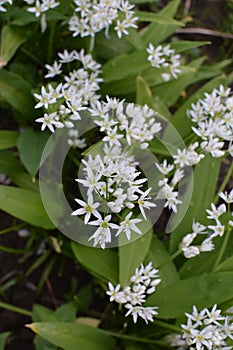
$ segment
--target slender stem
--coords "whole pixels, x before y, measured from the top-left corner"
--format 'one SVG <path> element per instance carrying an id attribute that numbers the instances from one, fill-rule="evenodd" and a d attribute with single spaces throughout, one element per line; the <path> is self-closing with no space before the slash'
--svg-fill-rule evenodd
<path id="1" fill-rule="evenodd" d="M 175 325 L 169 324 L 165 322 L 157 320 L 156 321 L 155 319 L 154 324 L 160 327 L 165 328 L 169 330 L 173 331 L 177 333 L 181 333 L 181 328 Z"/>
<path id="2" fill-rule="evenodd" d="M 12 226 L 8 228 L 1 230 L 0 231 L 0 235 L 4 234 L 9 232 L 18 230 L 18 229 L 23 227 L 26 225 L 23 223 L 19 224 L 18 224 L 14 226 Z"/>
<path id="3" fill-rule="evenodd" d="M 48 49 L 48 54 L 47 59 L 49 63 L 51 62 L 52 58 L 53 49 L 53 45 L 55 30 L 55 24 L 56 24 L 54 20 L 51 24 L 50 32 L 49 36 Z"/>
<path id="4" fill-rule="evenodd" d="M 223 192 L 225 188 L 228 183 L 228 182 L 232 175 L 233 171 L 233 162 L 232 162 L 225 177 L 224 176 L 224 180 L 221 185 L 219 189 L 218 193 L 221 192 Z M 217 202 L 219 198 L 219 197 L 217 193 L 214 199 L 214 203 L 218 203 Z"/>
<path id="5" fill-rule="evenodd" d="M 157 268 L 159 269 L 163 266 L 170 262 L 171 261 L 172 261 L 182 253 L 182 252 L 180 249 L 178 250 L 166 260 L 160 264 Z"/>
<path id="6" fill-rule="evenodd" d="M 25 253 L 26 250 L 20 249 L 16 249 L 0 245 L 0 251 L 2 251 L 16 254 L 20 254 Z"/>
<path id="7" fill-rule="evenodd" d="M 28 310 L 20 308 L 21 307 L 14 306 L 0 301 L 0 307 L 10 311 L 24 315 L 32 317 L 30 316 L 32 316 L 32 312 Z"/>
<path id="8" fill-rule="evenodd" d="M 156 344 L 160 344 L 160 342 L 155 340 L 152 340 L 141 338 L 134 336 L 122 334 L 109 331 L 104 330 L 105 333 L 115 337 L 118 338 L 130 340 L 137 342 L 146 343 Z"/>
<path id="9" fill-rule="evenodd" d="M 229 239 L 232 229 L 233 228 L 228 228 L 228 229 L 225 235 L 223 242 L 219 251 L 219 253 L 215 261 L 214 268 L 213 266 L 213 270 L 214 272 L 221 261 L 225 252 L 225 250 L 227 246 Z"/>

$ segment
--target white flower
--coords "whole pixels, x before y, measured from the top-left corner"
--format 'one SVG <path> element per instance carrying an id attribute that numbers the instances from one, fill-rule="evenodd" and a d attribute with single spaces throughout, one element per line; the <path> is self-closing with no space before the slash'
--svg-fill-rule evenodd
<path id="1" fill-rule="evenodd" d="M 206 209 L 206 211 L 209 215 L 208 214 L 207 218 L 217 220 L 225 211 L 226 213 L 226 208 L 225 204 L 222 204 L 217 207 L 213 204 L 215 203 L 211 203 L 211 209 L 213 210 Z"/>
<path id="2" fill-rule="evenodd" d="M 152 203 L 147 200 L 151 198 L 147 196 L 151 190 L 151 188 L 149 188 L 143 193 L 141 195 L 138 199 L 137 202 L 139 206 L 139 208 L 145 220 L 147 219 L 144 209 L 144 208 L 149 209 L 151 208 L 149 207 L 156 207 L 156 204 Z"/>
<path id="3" fill-rule="evenodd" d="M 47 127 L 49 128 L 51 132 L 55 132 L 54 127 L 58 128 L 62 128 L 64 126 L 61 122 L 57 121 L 56 117 L 57 117 L 57 112 L 49 114 L 45 113 L 44 117 L 38 118 L 37 117 L 36 122 L 38 122 L 42 123 L 41 129 L 42 131 Z"/>
<path id="4" fill-rule="evenodd" d="M 109 283 L 108 281 L 108 284 L 109 290 L 105 293 L 110 296 L 110 302 L 115 301 L 119 300 L 118 299 L 119 292 L 121 287 L 120 284 L 117 284 L 115 288 L 110 281 Z"/>
<path id="5" fill-rule="evenodd" d="M 198 247 L 196 246 L 190 246 L 186 248 L 183 248 L 184 256 L 187 258 L 191 258 L 196 256 L 200 254 L 200 251 Z"/>
<path id="6" fill-rule="evenodd" d="M 51 78 L 61 73 L 62 73 L 61 66 L 62 68 L 62 64 L 57 62 L 56 60 L 53 64 L 54 65 L 50 65 L 46 64 L 45 67 L 47 68 L 48 72 L 45 76 L 45 78 Z"/>
<path id="7" fill-rule="evenodd" d="M 140 235 L 142 234 L 141 230 L 134 224 L 141 222 L 143 220 L 139 219 L 130 219 L 133 213 L 131 211 L 125 218 L 121 223 L 120 221 L 120 226 L 116 234 L 116 236 L 123 232 L 125 233 L 128 240 L 130 240 L 131 236 L 131 231 L 133 231 L 139 234 Z"/>
<path id="8" fill-rule="evenodd" d="M 210 225 L 207 227 L 214 231 L 211 235 L 211 237 L 214 237 L 218 236 L 222 237 L 225 231 L 225 226 L 223 225 L 218 221 L 216 221 L 216 225 Z"/>
<path id="9" fill-rule="evenodd" d="M 174 168 L 174 164 L 169 164 L 167 163 L 167 159 L 164 159 L 163 163 L 161 164 L 155 163 L 156 166 L 160 172 L 164 175 L 166 175 L 171 172 Z"/>
<path id="10" fill-rule="evenodd" d="M 110 222 L 111 218 L 111 215 L 107 215 L 103 220 L 102 218 L 95 221 L 90 222 L 87 224 L 95 226 L 99 226 L 97 230 L 95 232 L 89 239 L 90 240 L 94 239 L 94 245 L 95 247 L 98 243 L 100 245 L 102 249 L 105 249 L 106 243 L 111 243 L 111 228 L 114 229 L 118 229 L 119 226 Z"/>
<path id="11" fill-rule="evenodd" d="M 229 192 L 231 193 L 227 193 L 225 190 L 225 192 L 221 192 L 219 193 L 219 197 L 223 199 L 227 204 L 233 203 L 233 189 Z"/>
<path id="12" fill-rule="evenodd" d="M 40 95 L 36 93 L 34 95 L 39 101 L 40 102 L 36 104 L 35 108 L 38 108 L 43 107 L 47 109 L 49 104 L 52 104 L 56 102 L 56 99 L 53 97 L 52 96 L 51 92 L 47 93 L 44 86 L 42 86 L 41 91 L 41 95 Z"/>
<path id="13" fill-rule="evenodd" d="M 84 221 L 85 224 L 87 224 L 90 219 L 91 215 L 94 215 L 96 218 L 101 219 L 101 217 L 100 213 L 95 209 L 98 208 L 100 204 L 98 202 L 94 203 L 93 202 L 93 198 L 92 194 L 89 194 L 88 198 L 87 203 L 79 199 L 75 199 L 75 201 L 83 208 L 78 209 L 71 213 L 71 215 L 81 215 L 85 214 Z"/>

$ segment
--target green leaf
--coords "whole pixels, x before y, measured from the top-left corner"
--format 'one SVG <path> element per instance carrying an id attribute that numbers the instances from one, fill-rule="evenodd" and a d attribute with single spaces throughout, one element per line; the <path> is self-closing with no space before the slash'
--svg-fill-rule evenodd
<path id="1" fill-rule="evenodd" d="M 0 333 L 0 350 L 4 350 L 5 348 L 6 341 L 8 337 L 9 337 L 11 333 L 9 332 L 2 332 L 4 333 Z"/>
<path id="2" fill-rule="evenodd" d="M 31 91 L 30 85 L 19 76 L 11 72 L 2 69 L 0 72 L 0 96 L 14 108 L 19 112 L 25 116 L 32 118 L 34 111 L 34 101 L 30 89 Z"/>
<path id="3" fill-rule="evenodd" d="M 2 150 L 16 146 L 17 142 L 18 134 L 19 133 L 15 131 L 5 130 L 4 131 L 0 131 L 0 150 Z"/>
<path id="4" fill-rule="evenodd" d="M 147 52 L 143 50 L 144 51 L 136 51 L 131 54 L 126 54 L 120 55 L 106 63 L 102 68 L 102 75 L 105 83 L 107 83 L 125 78 L 131 75 L 136 75 L 142 71 L 151 66 L 147 60 Z"/>
<path id="5" fill-rule="evenodd" d="M 62 305 L 55 310 L 54 315 L 58 321 L 65 322 L 74 322 L 76 318 L 77 308 L 77 303 L 75 302 L 70 302 L 63 305 Z"/>
<path id="6" fill-rule="evenodd" d="M 86 325 L 75 323 L 68 323 L 59 322 L 55 323 L 34 323 L 30 325 L 30 328 L 36 333 L 40 335 L 40 336 L 53 344 L 62 348 L 65 350 L 75 350 L 79 349 L 92 350 L 108 350 L 115 349 L 115 342 L 113 338 L 112 338 L 103 331 L 95 327 L 91 327 Z"/>
<path id="7" fill-rule="evenodd" d="M 216 272 L 225 271 L 233 271 L 233 256 L 230 257 L 222 262 L 222 263 L 218 265 L 214 271 Z"/>
<path id="8" fill-rule="evenodd" d="M 54 314 L 54 311 L 51 310 L 43 306 L 38 304 L 34 304 L 33 306 L 32 313 L 32 320 L 35 322 L 56 322 L 57 320 L 57 319 Z"/>
<path id="9" fill-rule="evenodd" d="M 15 217 L 31 224 L 35 226 L 41 227 L 47 229 L 54 229 L 54 224 L 50 220 L 43 206 L 39 193 L 25 189 L 16 188 L 14 187 L 0 185 L 0 209 Z"/>
<path id="10" fill-rule="evenodd" d="M 106 250 L 86 246 L 72 242 L 71 245 L 72 249 L 77 260 L 86 268 L 92 273 L 103 279 L 106 282 L 110 281 L 114 284 L 118 284 L 118 258 L 116 252 L 112 249 L 104 249 Z"/>
<path id="11" fill-rule="evenodd" d="M 18 141 L 18 145 L 19 155 L 22 162 L 25 166 L 31 176 L 34 177 L 39 169 L 43 151 L 46 144 L 50 135 L 47 133 L 34 131 L 32 128 L 28 128 L 23 131 L 24 132 L 20 134 Z M 30 143 L 30 148 L 29 146 Z"/>
<path id="12" fill-rule="evenodd" d="M 161 241 L 154 235 L 152 239 L 152 242 L 148 253 L 145 260 L 145 263 L 149 263 L 151 261 L 154 267 L 156 268 L 162 265 L 159 269 L 159 275 L 161 279 L 161 282 L 158 287 L 159 288 L 174 284 L 176 282 L 180 280 L 180 278 L 174 263 L 172 262 L 174 261 L 169 261 L 170 256 L 162 241 Z"/>
<path id="13" fill-rule="evenodd" d="M 151 228 L 147 233 L 141 226 L 140 228 L 143 233 L 143 235 L 134 241 L 130 243 L 126 244 L 126 240 L 124 236 L 120 236 L 119 243 L 119 282 L 123 287 L 129 284 L 131 276 L 135 273 L 135 269 L 138 268 L 143 261 L 150 247 L 153 231 Z"/>
<path id="14" fill-rule="evenodd" d="M 183 23 L 173 19 L 171 17 L 163 15 L 161 15 L 161 11 L 159 14 L 149 12 L 139 11 L 135 11 L 135 16 L 138 17 L 138 21 L 149 22 L 151 22 L 168 26 L 171 25 L 181 26 L 185 25 Z"/>
<path id="15" fill-rule="evenodd" d="M 190 204 L 189 204 L 187 212 L 184 214 L 181 210 L 181 214 L 183 218 L 181 222 L 179 216 L 173 215 L 168 224 L 167 229 L 169 233 L 173 227 L 177 227 L 173 231 L 171 235 L 170 242 L 170 251 L 175 253 L 181 240 L 184 235 L 191 232 L 193 220 L 198 221 L 205 225 L 206 219 L 206 210 L 210 205 L 213 199 L 215 192 L 219 174 L 221 159 L 214 158 L 210 155 L 206 155 L 204 159 L 202 159 L 200 163 L 196 165 L 194 172 L 194 183 L 190 182 L 189 186 L 194 186 L 191 189 L 193 192 Z M 183 208 L 186 212 L 187 207 L 187 203 L 185 203 L 185 207 Z M 181 223 L 177 226 L 177 222 Z"/>
<path id="16" fill-rule="evenodd" d="M 151 91 L 149 86 L 145 80 L 140 76 L 138 76 L 136 80 L 136 103 L 140 105 L 144 105 L 146 104 L 151 108 L 153 108 L 153 99 Z"/>
<path id="17" fill-rule="evenodd" d="M 176 29 L 180 27 L 183 24 L 178 24 L 179 22 L 175 23 L 165 24 L 162 24 L 152 23 L 144 29 L 141 32 L 141 36 L 144 43 L 145 47 L 150 43 L 157 45 L 162 42 L 173 33 L 174 33 Z M 169 18 L 173 18 L 175 15 L 177 11 L 178 7 L 180 3 L 180 0 L 176 0 L 172 1 L 169 1 L 168 5 L 163 8 L 158 14 Z"/>
<path id="18" fill-rule="evenodd" d="M 207 307 L 211 307 L 215 304 L 221 303 L 232 297 L 233 293 L 233 272 L 219 272 L 217 273 L 211 273 L 182 280 L 174 284 L 157 290 L 153 295 L 149 297 L 146 303 L 149 305 L 154 305 L 159 307 L 158 313 L 159 313 L 158 317 L 165 318 L 175 318 L 183 316 L 185 312 L 192 312 L 192 306 L 195 305 L 200 309 Z"/>
<path id="19" fill-rule="evenodd" d="M 197 71 L 201 65 L 203 61 L 201 57 L 200 59 L 194 61 L 189 64 L 182 69 L 182 74 L 178 75 L 177 79 L 173 79 L 161 85 L 157 86 L 153 89 L 153 93 L 157 96 L 165 103 L 170 107 L 175 104 L 175 103 L 181 95 L 183 90 L 192 83 L 192 82 L 195 77 Z"/>
<path id="20" fill-rule="evenodd" d="M 26 41 L 28 37 L 28 33 L 26 32 L 25 28 L 23 29 L 15 27 L 12 27 L 8 25 L 5 25 L 2 29 L 1 36 L 0 57 L 0 67 L 5 66 L 10 60 L 14 55 L 19 46 Z"/>
<path id="21" fill-rule="evenodd" d="M 170 43 L 171 49 L 174 49 L 176 53 L 180 53 L 185 51 L 188 50 L 203 46 L 208 45 L 212 44 L 211 43 L 210 41 L 186 41 L 178 40 L 180 41 L 175 41 Z"/>

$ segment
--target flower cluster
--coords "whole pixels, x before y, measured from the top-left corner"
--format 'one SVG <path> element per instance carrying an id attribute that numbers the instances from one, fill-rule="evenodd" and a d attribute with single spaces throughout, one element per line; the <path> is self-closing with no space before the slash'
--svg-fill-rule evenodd
<path id="1" fill-rule="evenodd" d="M 215 304 L 210 312 L 207 308 L 206 308 L 198 312 L 196 306 L 193 306 L 192 314 L 184 313 L 187 317 L 187 324 L 182 324 L 183 334 L 182 338 L 185 339 L 187 346 L 191 349 L 203 350 L 206 349 L 212 350 L 213 349 L 218 350 L 222 349 L 228 350 L 232 349 L 232 346 L 226 346 L 226 339 L 229 338 L 233 339 L 233 323 L 230 323 L 229 317 L 225 317 L 221 315 L 221 310 L 217 310 L 217 305 Z"/>
<path id="2" fill-rule="evenodd" d="M 203 151 L 210 153 L 214 157 L 222 157 L 226 152 L 226 144 L 228 144 L 228 151 L 233 157 L 233 147 L 232 143 L 233 137 L 233 99 L 230 88 L 225 89 L 222 85 L 218 89 L 214 89 L 210 94 L 205 93 L 205 98 L 198 100 L 196 104 L 191 105 L 192 109 L 188 110 L 188 115 L 196 125 L 192 127 L 193 131 L 203 140 L 200 145 Z"/>
<path id="3" fill-rule="evenodd" d="M 70 18 L 69 23 L 69 30 L 73 32 L 73 36 L 77 36 L 79 35 L 82 37 L 90 36 L 94 38 L 96 33 L 104 29 L 107 37 L 108 35 L 108 31 L 110 26 L 116 21 L 116 25 L 114 28 L 117 33 L 118 37 L 121 38 L 123 34 L 128 35 L 128 29 L 132 27 L 136 28 L 138 26 L 134 23 L 138 20 L 134 15 L 134 10 L 133 12 L 134 5 L 130 4 L 128 0 L 98 0 L 100 1 L 94 0 L 95 1 L 87 0 L 74 0 L 75 10 L 76 13 Z"/>
<path id="4" fill-rule="evenodd" d="M 214 245 L 212 239 L 218 236 L 222 237 L 226 230 L 226 226 L 222 224 L 220 220 L 220 216 L 226 213 L 227 209 L 226 204 L 233 203 L 233 190 L 231 190 L 229 194 L 225 192 L 226 193 L 220 192 L 218 196 L 226 202 L 217 206 L 213 203 L 211 203 L 211 209 L 206 209 L 207 215 L 207 219 L 215 220 L 215 224 L 206 226 L 194 221 L 192 227 L 192 232 L 184 236 L 180 245 L 180 247 L 184 254 L 185 258 L 191 258 L 195 256 L 200 254 L 200 252 L 205 252 L 210 251 L 214 249 Z M 194 245 L 192 244 L 195 238 L 199 235 L 204 235 L 205 233 L 208 237 L 204 239 L 200 245 Z M 228 219 L 227 225 L 230 230 L 233 225 L 233 221 Z"/>
<path id="5" fill-rule="evenodd" d="M 82 207 L 73 212 L 72 215 L 84 215 L 84 223 L 93 226 L 97 226 L 97 229 L 89 239 L 94 241 L 94 246 L 99 245 L 104 249 L 107 243 L 111 243 L 112 239 L 112 230 L 116 230 L 115 236 L 125 233 L 128 240 L 130 240 L 132 231 L 138 234 L 142 234 L 140 229 L 135 225 L 144 220 L 137 218 L 132 218 L 133 214 L 132 209 L 134 208 L 140 212 L 145 220 L 146 218 L 145 210 L 156 205 L 150 201 L 149 193 L 151 188 L 143 191 L 141 187 L 148 179 L 140 177 L 141 173 L 137 168 L 138 163 L 134 161 L 134 156 L 129 156 L 127 152 L 124 152 L 121 146 L 115 145 L 112 148 L 110 145 L 104 144 L 102 156 L 99 154 L 94 157 L 89 155 L 87 160 L 82 160 L 84 167 L 83 169 L 84 179 L 80 178 L 76 179 L 77 182 L 81 183 L 86 190 L 87 196 L 87 202 L 77 199 L 74 200 Z M 96 209 L 100 207 L 100 202 L 93 202 L 96 196 L 102 203 L 104 215 Z M 112 215 L 108 212 L 116 213 L 118 218 L 119 224 L 113 223 Z M 94 221 L 89 221 L 92 215 L 99 220 Z"/>
<path id="6" fill-rule="evenodd" d="M 138 106 L 133 103 L 129 103 L 124 107 L 124 100 L 119 101 L 119 100 L 107 97 L 107 102 L 101 102 L 99 101 L 89 110 L 91 114 L 95 118 L 94 122 L 100 127 L 100 131 L 107 133 L 103 140 L 108 142 L 111 147 L 112 145 L 120 146 L 119 139 L 124 137 L 130 146 L 133 142 L 138 142 L 142 148 L 148 148 L 148 142 L 152 140 L 157 133 L 162 129 L 161 123 L 155 120 L 156 112 L 148 107 L 147 105 L 142 106 Z"/>
<path id="7" fill-rule="evenodd" d="M 179 193 L 175 188 L 178 183 L 183 179 L 184 175 L 184 174 L 183 170 L 177 169 L 175 171 L 172 177 L 170 179 L 170 174 L 174 169 L 175 168 L 174 164 L 168 164 L 166 158 L 161 164 L 157 163 L 155 163 L 156 166 L 160 173 L 165 177 L 157 183 L 160 188 L 157 198 L 160 199 L 165 199 L 165 202 L 164 207 L 167 207 L 175 212 L 177 212 L 177 205 L 182 203 L 182 201 L 178 199 L 178 195 Z"/>
<path id="8" fill-rule="evenodd" d="M 178 197 L 179 193 L 176 187 L 185 176 L 185 172 L 183 168 L 192 166 L 198 164 L 204 156 L 203 154 L 198 154 L 195 150 L 198 146 L 198 142 L 195 142 L 187 148 L 182 149 L 177 149 L 177 154 L 172 155 L 174 162 L 169 164 L 165 158 L 162 164 L 157 163 L 155 164 L 160 173 L 165 177 L 158 182 L 160 189 L 157 199 L 165 199 L 165 203 L 164 207 L 167 207 L 177 213 L 177 205 L 183 203 Z"/>
<path id="9" fill-rule="evenodd" d="M 159 313 L 156 311 L 159 307 L 145 307 L 141 305 L 146 301 L 146 296 L 151 294 L 156 291 L 156 287 L 161 281 L 158 274 L 159 271 L 152 266 L 152 262 L 145 266 L 141 264 L 140 268 L 136 268 L 135 273 L 130 279 L 130 284 L 122 289 L 119 283 L 115 288 L 110 281 L 108 284 L 109 289 L 106 294 L 110 296 L 110 302 L 114 301 L 120 304 L 124 304 L 124 307 L 128 310 L 125 316 L 132 315 L 134 324 L 137 322 L 138 317 L 141 317 L 147 323 L 149 321 L 153 322 L 153 317 Z"/>
<path id="10" fill-rule="evenodd" d="M 161 74 L 162 78 L 165 82 L 171 80 L 169 79 L 173 78 L 177 79 L 177 75 L 181 73 L 180 64 L 181 64 L 180 59 L 180 55 L 175 53 L 175 49 L 171 49 L 170 45 L 166 45 L 164 48 L 161 44 L 155 48 L 153 44 L 151 43 L 150 42 L 148 49 L 147 47 L 148 56 L 148 60 L 151 64 L 151 66 L 159 69 L 163 68 L 167 68 L 169 71 L 169 73 L 163 73 Z"/>
<path id="11" fill-rule="evenodd" d="M 12 0 L 0 0 L 0 12 L 6 12 L 7 11 L 5 7 L 3 6 L 7 4 L 13 5 L 12 4 Z"/>
<path id="12" fill-rule="evenodd" d="M 48 87 L 42 86 L 40 94 L 35 93 L 34 95 L 39 102 L 36 104 L 35 108 L 39 108 L 43 107 L 46 111 L 43 117 L 36 119 L 36 121 L 42 123 L 42 131 L 47 127 L 54 133 L 54 128 L 61 128 L 65 126 L 71 129 L 74 125 L 73 122 L 81 119 L 79 112 L 87 107 L 84 107 L 100 98 L 96 93 L 99 88 L 99 83 L 103 80 L 99 77 L 101 65 L 94 61 L 90 54 L 85 54 L 83 49 L 79 52 L 75 51 L 69 52 L 66 50 L 62 53 L 58 53 L 59 59 L 52 64 L 54 65 L 46 65 L 48 72 L 45 76 L 47 78 L 51 78 L 55 77 L 63 72 L 62 69 L 64 65 L 74 63 L 76 68 L 81 63 L 82 67 L 74 69 L 72 71 L 65 75 L 62 82 L 58 84 L 54 83 L 49 84 Z"/>

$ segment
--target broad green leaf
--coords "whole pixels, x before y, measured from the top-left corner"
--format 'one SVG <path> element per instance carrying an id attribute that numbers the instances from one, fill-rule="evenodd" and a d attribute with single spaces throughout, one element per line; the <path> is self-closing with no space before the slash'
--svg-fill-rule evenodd
<path id="1" fill-rule="evenodd" d="M 43 151 L 46 144 L 50 135 L 47 133 L 34 131 L 32 128 L 28 128 L 23 131 L 24 132 L 20 134 L 18 141 L 18 145 L 19 155 L 22 162 L 25 166 L 31 176 L 34 177 L 39 169 Z"/>
<path id="2" fill-rule="evenodd" d="M 102 68 L 102 75 L 105 83 L 107 83 L 125 78 L 131 75 L 135 75 L 139 73 L 150 66 L 149 62 L 147 60 L 147 52 L 143 50 L 144 51 L 136 51 L 130 54 L 126 54 L 120 55 L 106 63 Z"/>
<path id="3" fill-rule="evenodd" d="M 161 279 L 161 282 L 158 288 L 165 286 L 171 285 L 180 280 L 180 278 L 174 263 L 172 263 L 174 262 L 169 260 L 170 256 L 162 241 L 161 241 L 154 235 L 152 239 L 152 242 L 148 253 L 145 259 L 145 263 L 147 263 L 152 262 L 153 266 L 157 268 L 161 265 L 163 265 L 159 269 L 159 275 Z"/>
<path id="4" fill-rule="evenodd" d="M 214 271 L 216 272 L 223 271 L 233 271 L 233 256 L 231 256 L 231 257 L 225 260 L 220 264 L 218 265 Z"/>
<path id="5" fill-rule="evenodd" d="M 79 349 L 92 350 L 108 350 L 115 349 L 115 343 L 114 339 L 109 336 L 102 330 L 98 328 L 76 323 L 68 323 L 59 322 L 55 323 L 34 323 L 29 326 L 34 332 L 38 334 L 43 338 L 55 345 L 60 347 L 65 350 L 75 350 Z"/>
<path id="6" fill-rule="evenodd" d="M 43 306 L 38 304 L 34 304 L 33 306 L 32 313 L 32 320 L 35 322 L 54 322 L 58 321 L 54 314 L 54 311 L 51 310 Z"/>
<path id="7" fill-rule="evenodd" d="M 24 170 L 23 167 L 19 161 L 13 156 L 12 152 L 3 150 L 4 151 L 0 151 L 0 173 L 4 173 L 9 176 L 13 175 L 14 173 L 18 173 L 23 171 Z"/>
<path id="8" fill-rule="evenodd" d="M 15 183 L 18 187 L 23 188 L 30 190 L 37 191 L 39 192 L 39 183 L 38 179 L 34 178 L 31 177 L 28 173 L 24 172 L 17 172 L 19 173 L 12 174 L 10 177 L 10 178 L 14 184 Z"/>
<path id="9" fill-rule="evenodd" d="M 54 229 L 54 224 L 50 220 L 43 206 L 39 193 L 30 190 L 0 185 L 0 209 L 17 218 L 27 222 L 35 226 L 41 227 L 47 229 Z"/>
<path id="10" fill-rule="evenodd" d="M 119 40 L 119 39 L 115 33 L 115 30 L 113 33 L 110 28 L 110 35 L 111 39 L 106 39 L 106 35 L 102 31 L 96 35 L 95 44 L 95 52 L 98 58 L 102 59 L 106 61 L 112 59 L 117 56 L 120 55 L 129 53 L 132 49 L 132 45 L 126 40 L 124 40 L 126 38 L 122 38 L 123 40 Z"/>
<path id="11" fill-rule="evenodd" d="M 53 345 L 52 344 L 48 342 L 44 339 L 39 336 L 36 336 L 35 339 L 35 349 L 38 350 L 56 350 L 58 349 L 57 346 Z"/>
<path id="12" fill-rule="evenodd" d="M 197 276 L 208 272 L 208 273 L 212 271 L 214 264 L 218 254 L 218 251 L 215 250 L 211 252 L 204 252 L 197 256 L 193 258 L 189 259 L 184 263 L 179 271 L 179 273 L 182 279 L 187 278 L 191 276 Z M 218 270 L 221 271 L 225 271 L 223 270 Z"/>
<path id="13" fill-rule="evenodd" d="M 33 116 L 34 104 L 34 100 L 32 96 L 31 91 L 30 85 L 19 76 L 2 68 L 0 71 L 0 96 L 14 108 L 19 112 L 25 116 L 32 118 Z"/>
<path id="14" fill-rule="evenodd" d="M 149 86 L 145 80 L 140 76 L 138 76 L 136 80 L 136 103 L 140 105 L 144 105 L 146 104 L 151 108 L 153 108 L 153 99 L 151 91 Z"/>
<path id="15" fill-rule="evenodd" d="M 0 151 L 0 173 L 3 173 L 7 175 L 13 182 L 14 183 L 20 187 L 33 190 L 35 191 L 39 191 L 38 181 L 37 179 L 33 180 L 29 174 L 25 172 L 23 167 L 21 164 L 10 151 Z"/>
<path id="16" fill-rule="evenodd" d="M 142 226 L 140 228 L 144 234 L 134 241 L 128 244 L 120 245 L 126 242 L 125 236 L 120 236 L 119 243 L 119 280 L 120 284 L 124 287 L 129 284 L 131 276 L 135 273 L 135 269 L 139 267 L 143 261 L 150 247 L 152 236 L 154 231 L 151 229 L 145 233 Z"/>
<path id="17" fill-rule="evenodd" d="M 213 251 L 203 253 L 191 259 L 187 259 L 187 260 L 180 269 L 179 272 L 181 278 L 185 278 L 202 274 L 208 272 L 233 271 L 233 257 L 232 259 L 233 240 L 229 241 L 225 251 L 222 263 L 220 264 L 213 270 L 214 265 L 218 255 L 224 239 L 224 237 L 216 237 L 213 241 L 215 248 Z"/>
<path id="18" fill-rule="evenodd" d="M 217 273 L 211 273 L 182 280 L 172 285 L 159 289 L 151 296 L 147 300 L 146 304 L 160 307 L 158 308 L 158 317 L 165 318 L 175 318 L 183 316 L 185 312 L 192 312 L 192 306 L 195 305 L 200 309 L 207 307 L 211 307 L 215 304 L 218 304 L 228 300 L 233 294 L 233 272 L 219 272 Z"/>
<path id="19" fill-rule="evenodd" d="M 168 16 L 162 15 L 161 16 L 161 12 L 158 14 L 149 12 L 139 11 L 135 11 L 135 16 L 139 18 L 137 19 L 140 21 L 147 22 L 151 22 L 168 26 L 170 25 L 183 26 L 184 24 L 182 22 L 175 20 Z"/>
<path id="20" fill-rule="evenodd" d="M 77 260 L 87 269 L 92 273 L 93 273 L 101 278 L 106 282 L 110 281 L 114 284 L 118 284 L 118 258 L 116 252 L 112 249 L 108 249 L 102 250 L 104 249 L 90 247 L 72 242 L 71 245 L 72 249 Z"/>
<path id="21" fill-rule="evenodd" d="M 28 34 L 24 27 L 24 29 L 13 27 L 6 25 L 2 28 L 1 35 L 0 58 L 0 67 L 5 66 L 10 60 L 14 55 L 19 46 L 27 40 L 28 36 Z"/>
<path id="22" fill-rule="evenodd" d="M 186 75 L 184 70 L 182 76 L 181 74 L 177 76 L 177 79 L 173 79 L 170 81 L 164 84 L 157 86 L 153 89 L 153 94 L 154 94 L 160 98 L 165 103 L 170 107 L 175 104 L 175 103 L 181 95 L 183 91 L 186 87 L 190 85 L 195 77 L 196 73 L 201 65 L 203 61 L 204 60 L 202 58 L 195 60 L 185 67 L 190 69 L 186 71 Z"/>
<path id="23" fill-rule="evenodd" d="M 65 322 L 74 322 L 76 318 L 77 308 L 77 303 L 75 302 L 70 302 L 65 304 L 64 304 L 59 307 L 55 310 L 54 315 L 56 317 L 58 321 Z"/>
<path id="24" fill-rule="evenodd" d="M 181 26 L 183 24 L 174 23 L 166 24 L 162 25 L 164 24 L 151 23 L 149 26 L 145 27 L 145 29 L 141 31 L 141 35 L 146 48 L 149 43 L 154 43 L 152 44 L 157 45 L 160 43 L 164 42 L 165 39 L 175 32 L 175 30 Z M 175 15 L 177 11 L 178 7 L 180 3 L 180 0 L 176 0 L 172 1 L 169 1 L 168 5 L 163 8 L 158 14 L 166 17 L 173 18 Z"/>
<path id="25" fill-rule="evenodd" d="M 0 131 L 0 150 L 2 150 L 10 148 L 16 146 L 17 142 L 18 134 L 19 136 L 18 132 L 9 130 L 3 130 L 5 131 Z"/>
<path id="26" fill-rule="evenodd" d="M 2 332 L 4 333 L 0 333 L 0 350 L 4 350 L 5 348 L 6 341 L 8 337 L 9 337 L 11 333 L 9 332 Z"/>
<path id="27" fill-rule="evenodd" d="M 203 46 L 208 45 L 212 44 L 211 43 L 210 41 L 185 41 L 179 40 L 177 41 L 171 42 L 170 45 L 171 49 L 174 49 L 176 53 L 180 53 L 185 51 L 188 50 Z"/>
<path id="28" fill-rule="evenodd" d="M 192 224 L 193 220 L 198 221 L 205 224 L 206 220 L 206 210 L 210 205 L 213 199 L 215 192 L 219 174 L 221 159 L 215 158 L 207 154 L 204 159 L 202 159 L 200 163 L 196 165 L 194 172 L 194 183 L 190 182 L 190 186 L 194 187 L 188 190 L 192 190 L 192 196 L 188 209 L 179 225 L 177 227 L 176 221 L 180 222 L 180 218 L 176 215 L 172 216 L 172 218 L 169 223 L 167 227 L 169 233 L 172 227 L 176 227 L 171 234 L 170 243 L 170 251 L 172 252 L 176 251 L 181 240 L 184 235 L 191 232 Z"/>

